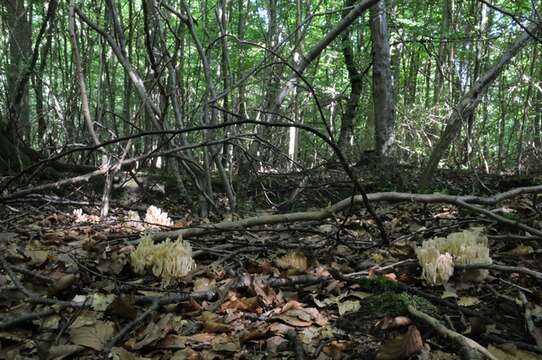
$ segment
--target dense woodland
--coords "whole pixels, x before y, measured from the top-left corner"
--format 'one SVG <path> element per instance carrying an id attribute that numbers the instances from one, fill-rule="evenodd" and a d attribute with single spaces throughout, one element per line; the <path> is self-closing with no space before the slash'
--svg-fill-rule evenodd
<path id="1" fill-rule="evenodd" d="M 542 359 L 542 248 L 542 103 L 542 2 L 521 0 L 360 0 L 279 1 L 275 0 L 134 0 L 62 1 L 1 0 L 0 15 L 0 359 L 269 359 Z"/>

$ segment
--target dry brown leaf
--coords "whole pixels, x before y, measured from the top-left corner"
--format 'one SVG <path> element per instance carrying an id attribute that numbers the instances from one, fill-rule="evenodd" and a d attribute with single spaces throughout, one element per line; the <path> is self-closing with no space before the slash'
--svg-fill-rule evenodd
<path id="1" fill-rule="evenodd" d="M 239 342 L 236 338 L 222 334 L 223 335 L 216 336 L 212 339 L 211 344 L 213 350 L 219 352 L 236 352 L 240 350 L 240 346 Z"/>
<path id="2" fill-rule="evenodd" d="M 67 345 L 54 345 L 49 348 L 46 358 L 48 360 L 61 360 L 70 357 L 79 352 L 83 351 L 85 348 L 84 346 L 76 345 L 71 345 L 65 344 Z M 124 360 L 123 358 L 118 360 Z"/>
<path id="3" fill-rule="evenodd" d="M 252 340 L 259 339 L 263 338 L 269 331 L 269 327 L 268 325 L 264 323 L 260 323 L 255 326 L 253 326 L 240 332 L 239 338 L 242 344 L 243 343 Z"/>
<path id="4" fill-rule="evenodd" d="M 291 326 L 281 323 L 277 323 L 272 323 L 269 327 L 269 332 L 270 332 L 277 335 L 284 335 L 286 334 L 293 329 Z"/>
<path id="5" fill-rule="evenodd" d="M 421 351 L 423 347 L 423 343 L 420 332 L 418 330 L 414 325 L 410 325 L 406 333 L 390 339 L 384 342 L 377 354 L 376 359 L 379 360 L 397 360 L 406 359 L 412 355 Z"/>
<path id="6" fill-rule="evenodd" d="M 221 333 L 228 332 L 232 330 L 230 326 L 226 324 L 217 321 L 211 320 L 210 320 L 203 323 L 203 326 L 206 331 L 210 333 Z"/>
<path id="7" fill-rule="evenodd" d="M 120 347 L 113 347 L 111 351 L 111 355 L 113 356 L 113 360 L 145 360 L 150 358 L 146 358 L 140 357 Z"/>
<path id="8" fill-rule="evenodd" d="M 161 340 L 171 331 L 175 328 L 175 322 L 176 320 L 174 314 L 167 314 L 162 316 L 158 322 L 153 321 L 148 324 L 145 329 L 143 333 L 143 338 L 136 343 L 133 347 L 134 350 L 137 350 Z"/>
<path id="9" fill-rule="evenodd" d="M 70 329 L 71 341 L 75 344 L 91 348 L 97 351 L 102 351 L 106 343 L 113 335 L 115 331 L 113 322 L 100 321 L 98 320 L 93 326 L 85 326 Z"/>
<path id="10" fill-rule="evenodd" d="M 279 352 L 284 351 L 288 349 L 288 341 L 282 337 L 280 336 L 272 336 L 266 340 L 266 348 L 270 353 L 275 354 Z"/>
<path id="11" fill-rule="evenodd" d="M 137 315 L 137 310 L 134 304 L 134 300 L 133 296 L 119 296 L 114 299 L 112 303 L 106 308 L 105 313 L 111 316 L 128 320 L 134 320 Z"/>
<path id="12" fill-rule="evenodd" d="M 239 311 L 261 313 L 262 311 L 259 305 L 258 297 L 245 298 L 241 298 L 233 297 L 233 298 L 223 303 L 219 308 L 218 312 L 223 314 L 227 310 L 235 310 Z"/>
<path id="13" fill-rule="evenodd" d="M 52 283 L 47 292 L 48 296 L 56 296 L 60 294 L 65 290 L 69 288 L 74 284 L 78 277 L 74 274 L 67 274 L 65 275 L 64 275 L 59 279 Z"/>
<path id="14" fill-rule="evenodd" d="M 274 304 L 278 305 L 283 302 L 282 296 L 278 296 L 274 289 L 268 285 L 260 278 L 256 278 L 253 282 L 253 288 L 255 292 L 259 297 L 264 305 L 268 307 Z"/>
<path id="15" fill-rule="evenodd" d="M 187 348 L 178 351 L 174 353 L 170 360 L 201 360 L 200 353 L 200 352 L 191 349 L 191 348 Z"/>
<path id="16" fill-rule="evenodd" d="M 315 324 L 322 326 L 326 325 L 328 322 L 326 318 L 324 318 L 316 308 L 305 308 L 301 309 L 296 309 L 290 310 L 282 314 L 277 317 L 279 319 L 290 325 L 298 327 L 306 327 Z"/>
<path id="17" fill-rule="evenodd" d="M 323 353 L 329 357 L 330 359 L 335 360 L 343 359 L 344 357 L 344 351 L 348 350 L 351 346 L 351 343 L 347 341 L 341 340 L 336 340 L 332 341 L 323 348 L 322 353 Z"/>
<path id="18" fill-rule="evenodd" d="M 303 308 L 304 304 L 299 302 L 295 300 L 289 300 L 279 311 L 279 313 L 282 313 L 292 309 L 299 309 Z"/>

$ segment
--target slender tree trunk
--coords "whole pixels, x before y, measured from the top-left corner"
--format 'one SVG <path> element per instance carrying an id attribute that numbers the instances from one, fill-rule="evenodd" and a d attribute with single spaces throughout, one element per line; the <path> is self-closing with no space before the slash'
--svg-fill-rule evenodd
<path id="1" fill-rule="evenodd" d="M 11 139 L 17 143 L 20 141 L 24 142 L 29 141 L 30 125 L 29 89 L 26 85 L 22 90 L 18 89 L 20 83 L 29 66 L 32 48 L 31 39 L 31 4 L 25 7 L 25 2 L 21 0 L 4 0 L 6 11 L 6 20 L 9 36 L 9 62 L 7 74 L 8 92 L 8 100 L 9 104 L 13 104 L 13 109 L 9 112 L 14 116 L 9 116 L 8 129 Z M 19 96 L 16 92 L 20 91 Z"/>
<path id="2" fill-rule="evenodd" d="M 435 67 L 434 97 L 433 103 L 436 105 L 441 101 L 442 92 L 447 64 L 448 64 L 448 46 L 445 38 L 449 36 L 452 22 L 452 18 L 453 0 L 442 0 L 442 17 L 440 29 L 440 36 L 443 38 L 440 43 L 439 50 Z"/>
<path id="3" fill-rule="evenodd" d="M 523 155 L 525 135 L 525 129 L 527 125 L 528 121 L 528 116 L 533 106 L 535 99 L 532 99 L 533 87 L 533 83 L 534 82 L 530 81 L 527 87 L 526 92 L 524 99 L 524 104 L 522 108 L 523 112 L 520 123 L 519 135 L 518 136 L 516 154 L 516 169 L 519 175 L 524 172 Z M 539 58 L 538 43 L 535 43 L 533 47 L 528 77 L 530 79 L 534 79 L 535 77 L 536 66 L 539 62 Z"/>
<path id="4" fill-rule="evenodd" d="M 506 108 L 504 92 L 504 77 L 500 75 L 500 79 L 498 88 L 499 110 L 499 122 L 498 141 L 497 150 L 498 148 L 497 159 L 497 168 L 500 172 L 503 168 L 504 150 L 505 127 L 506 123 Z"/>
<path id="5" fill-rule="evenodd" d="M 371 8 L 371 31 L 373 43 L 373 93 L 375 128 L 375 149 L 378 156 L 384 158 L 390 156 L 395 137 L 394 130 L 394 121 L 393 77 L 391 67 L 391 54 L 390 50 L 385 1 L 382 0 L 376 5 Z"/>
<path id="6" fill-rule="evenodd" d="M 531 40 L 531 36 L 527 32 L 523 32 L 513 43 L 500 57 L 494 65 L 485 73 L 480 78 L 471 89 L 467 92 L 456 106 L 454 110 L 447 120 L 446 125 L 439 140 L 434 147 L 430 157 L 422 175 L 420 183 L 423 190 L 429 190 L 434 173 L 438 167 L 438 163 L 448 149 L 451 143 L 459 131 L 463 120 L 468 118 L 482 99 L 488 88 L 499 75 L 505 67 L 525 46 Z M 540 33 L 540 29 L 542 25 L 535 24 L 528 29 L 532 33 Z"/>
<path id="7" fill-rule="evenodd" d="M 542 152 L 542 89 L 538 88 L 536 92 L 536 100 L 534 110 L 535 108 L 535 115 L 533 119 L 534 137 L 533 141 L 535 150 L 535 159 L 537 153 L 540 159 Z M 538 83 L 542 85 L 542 63 L 538 63 L 539 69 L 537 79 Z M 539 164 L 540 167 L 542 171 L 542 165 Z"/>
<path id="8" fill-rule="evenodd" d="M 296 86 L 299 79 L 299 75 L 303 75 L 308 66 L 314 61 L 319 58 L 320 54 L 356 20 L 368 9 L 379 2 L 379 0 L 363 0 L 351 9 L 345 17 L 331 30 L 303 56 L 301 61 L 295 67 L 295 72 L 283 85 L 277 93 L 270 105 L 267 107 L 269 115 L 265 121 L 273 122 L 285 98 L 290 95 Z M 253 155 L 258 153 L 259 147 L 259 142 L 254 142 L 249 151 Z M 261 131 L 260 136 L 264 137 L 264 127 L 260 127 Z"/>
<path id="9" fill-rule="evenodd" d="M 338 141 L 338 145 L 344 155 L 349 159 L 352 155 L 351 146 L 355 121 L 359 102 L 362 90 L 362 74 L 357 68 L 354 59 L 353 45 L 351 39 L 351 32 L 347 30 L 342 35 L 342 52 L 350 83 L 350 94 L 344 111 L 342 117 L 341 126 Z M 345 7 L 349 7 L 353 5 L 354 1 L 352 0 L 345 0 Z"/>

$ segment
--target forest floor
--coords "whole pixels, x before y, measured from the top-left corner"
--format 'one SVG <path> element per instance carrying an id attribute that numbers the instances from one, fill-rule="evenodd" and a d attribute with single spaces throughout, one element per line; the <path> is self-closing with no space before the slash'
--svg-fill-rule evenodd
<path id="1" fill-rule="evenodd" d="M 140 238 L 166 231 L 198 228 L 209 229 L 213 223 L 325 208 L 352 195 L 351 185 L 340 170 L 321 169 L 316 176 L 263 174 L 258 185 L 246 191 L 237 213 L 200 219 L 173 198 L 145 191 L 114 199 L 108 221 L 100 222 L 99 208 L 90 202 L 101 197 L 85 187 L 17 199 L 0 205 L 0 359 L 230 359 L 478 359 L 542 359 L 542 253 L 539 234 L 528 232 L 542 229 L 542 205 L 534 193 L 514 193 L 495 206 L 485 206 L 489 215 L 447 201 L 381 201 L 372 203 L 392 243 L 384 245 L 375 221 L 361 205 L 354 205 L 323 220 L 285 222 L 211 231 L 188 237 L 176 270 L 187 266 L 187 275 L 169 281 L 159 257 L 173 256 L 173 246 L 138 270 L 134 257 L 142 248 Z M 434 238 L 463 239 L 467 234 L 478 236 L 478 245 L 489 247 L 490 262 L 455 263 L 454 275 L 443 285 L 431 285 L 416 254 L 422 243 Z M 541 178 L 487 176 L 445 171 L 436 175 L 437 188 L 450 194 L 487 196 L 517 188 L 542 184 Z M 417 176 L 402 170 L 403 177 L 386 183 L 380 179 L 363 178 L 369 192 L 415 189 Z M 171 219 L 167 226 L 135 221 L 129 210 L 137 210 L 142 217 L 151 205 L 166 211 Z M 435 269 L 441 277 L 445 262 Z M 293 192 L 300 183 L 304 191 Z"/>

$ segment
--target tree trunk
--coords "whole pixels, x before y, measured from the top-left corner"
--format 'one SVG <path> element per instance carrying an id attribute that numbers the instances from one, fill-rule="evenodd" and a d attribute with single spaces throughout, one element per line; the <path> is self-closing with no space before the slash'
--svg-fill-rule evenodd
<path id="1" fill-rule="evenodd" d="M 29 90 L 27 85 L 20 89 L 19 88 L 21 81 L 28 81 L 23 79 L 28 70 L 31 60 L 32 47 L 31 40 L 31 36 L 32 32 L 30 19 L 31 15 L 31 5 L 25 6 L 25 2 L 20 0 L 5 0 L 6 15 L 6 23 L 8 28 L 9 38 L 9 63 L 7 71 L 8 95 L 8 102 L 10 106 L 8 121 L 8 131 L 11 141 L 16 143 L 29 141 L 30 131 L 30 121 Z"/>
<path id="2" fill-rule="evenodd" d="M 429 190 L 434 173 L 438 167 L 439 162 L 444 155 L 453 140 L 459 131 L 461 127 L 463 119 L 467 119 L 477 106 L 485 94 L 488 88 L 499 75 L 507 64 L 528 44 L 531 39 L 530 34 L 524 31 L 514 42 L 500 57 L 496 63 L 485 73 L 481 77 L 470 90 L 462 98 L 446 121 L 446 125 L 438 141 L 433 148 L 431 155 L 421 177 L 420 185 L 423 190 Z M 530 33 L 539 33 L 542 25 L 536 24 L 528 28 Z"/>
<path id="3" fill-rule="evenodd" d="M 350 38 L 351 36 L 351 31 L 346 30 L 342 35 L 342 49 L 345 65 L 347 70 L 350 83 L 350 94 L 343 114 L 342 115 L 341 127 L 337 144 L 347 159 L 352 156 L 351 144 L 359 100 L 361 96 L 362 88 L 362 75 L 356 66 L 355 62 L 352 42 Z M 354 1 L 352 0 L 345 0 L 345 7 L 347 8 L 353 5 Z"/>
<path id="4" fill-rule="evenodd" d="M 434 105 L 437 105 L 441 99 L 445 75 L 446 67 L 448 63 L 448 54 L 449 54 L 446 40 L 444 38 L 448 36 L 451 28 L 452 18 L 453 0 L 442 0 L 442 17 L 440 29 L 440 35 L 443 39 L 440 42 L 435 71 L 434 94 Z"/>
<path id="5" fill-rule="evenodd" d="M 386 157 L 390 156 L 394 140 L 394 110 L 393 87 L 393 77 L 391 67 L 391 54 L 390 50 L 385 1 L 381 1 L 371 8 L 371 31 L 373 43 L 373 93 L 375 128 L 375 148 L 376 152 L 379 157 Z"/>

